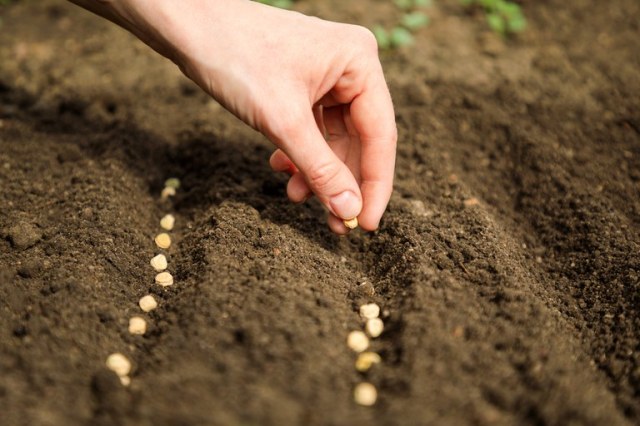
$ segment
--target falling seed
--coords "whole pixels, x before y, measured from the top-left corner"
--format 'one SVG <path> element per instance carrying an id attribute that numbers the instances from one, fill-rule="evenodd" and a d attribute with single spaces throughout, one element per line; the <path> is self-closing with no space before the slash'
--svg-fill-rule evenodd
<path id="1" fill-rule="evenodd" d="M 158 247 L 162 249 L 167 249 L 169 248 L 171 244 L 171 240 L 170 236 L 166 233 L 159 233 L 155 238 L 155 242 Z"/>
<path id="2" fill-rule="evenodd" d="M 342 221 L 347 228 L 351 229 L 354 229 L 358 227 L 358 221 L 357 217 L 354 217 L 354 218 Z"/>
<path id="3" fill-rule="evenodd" d="M 167 268 L 168 264 L 166 257 L 164 254 L 158 254 L 157 256 L 153 257 L 150 261 L 151 266 L 157 271 L 159 272 L 163 271 Z"/>
<path id="4" fill-rule="evenodd" d="M 119 353 L 113 353 L 107 358 L 106 363 L 107 368 L 111 370 L 121 377 L 127 376 L 131 370 L 131 363 L 123 354 Z"/>
<path id="5" fill-rule="evenodd" d="M 369 340 L 365 333 L 361 331 L 353 331 L 348 334 L 347 344 L 349 348 L 356 352 L 362 352 L 366 350 L 369 346 Z"/>
<path id="6" fill-rule="evenodd" d="M 377 304 L 373 303 L 368 303 L 370 304 L 365 304 L 361 306 L 360 307 L 360 314 L 362 318 L 369 319 L 376 318 L 379 316 L 380 312 L 380 308 Z"/>
<path id="7" fill-rule="evenodd" d="M 354 393 L 354 399 L 357 404 L 364 406 L 370 406 L 374 405 L 377 399 L 377 390 L 373 385 L 369 383 L 363 382 L 355 386 Z"/>
<path id="8" fill-rule="evenodd" d="M 384 327 L 383 321 L 379 318 L 372 318 L 367 320 L 365 328 L 366 332 L 373 338 L 380 336 L 383 331 Z"/>
<path id="9" fill-rule="evenodd" d="M 169 272 L 162 272 L 158 274 L 157 274 L 155 278 L 155 283 L 165 287 L 167 286 L 171 286 L 174 282 L 173 277 Z"/>
<path id="10" fill-rule="evenodd" d="M 166 199 L 168 198 L 176 195 L 176 191 L 175 188 L 171 187 L 164 187 L 161 193 L 161 197 L 162 199 Z"/>
<path id="11" fill-rule="evenodd" d="M 146 321 L 141 317 L 135 316 L 131 318 L 130 317 L 129 324 L 129 329 L 128 327 L 130 333 L 136 335 L 141 335 L 145 334 L 147 326 Z"/>
<path id="12" fill-rule="evenodd" d="M 157 308 L 158 304 L 154 297 L 151 295 L 146 295 L 139 300 L 139 305 L 141 309 L 145 312 L 149 312 Z"/>
<path id="13" fill-rule="evenodd" d="M 170 178 L 165 181 L 165 187 L 167 187 L 177 189 L 179 188 L 181 183 L 179 179 L 174 177 L 175 178 Z"/>
<path id="14" fill-rule="evenodd" d="M 373 365 L 381 362 L 381 357 L 377 353 L 373 352 L 363 352 L 358 355 L 355 365 L 356 370 L 360 372 L 365 372 L 369 370 Z"/>
<path id="15" fill-rule="evenodd" d="M 121 382 L 122 385 L 126 387 L 130 385 L 131 381 L 130 377 L 128 376 L 120 376 L 119 378 Z"/>
<path id="16" fill-rule="evenodd" d="M 172 214 L 168 214 L 161 218 L 160 225 L 164 230 L 170 231 L 173 229 L 175 222 L 175 218 Z"/>

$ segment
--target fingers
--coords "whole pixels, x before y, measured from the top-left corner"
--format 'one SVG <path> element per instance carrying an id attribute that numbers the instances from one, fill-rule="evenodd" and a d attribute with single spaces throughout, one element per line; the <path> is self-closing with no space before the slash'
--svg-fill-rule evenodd
<path id="1" fill-rule="evenodd" d="M 277 172 L 286 172 L 290 175 L 292 175 L 298 171 L 294 164 L 284 152 L 279 149 L 276 149 L 271 156 L 269 162 L 272 169 Z"/>
<path id="2" fill-rule="evenodd" d="M 361 146 L 360 176 L 361 180 L 360 186 L 364 204 L 362 211 L 358 218 L 360 226 L 366 230 L 376 230 L 389 201 L 393 187 L 397 134 L 394 111 L 390 95 L 381 69 L 377 72 L 372 74 L 364 89 L 351 103 L 350 116 L 352 123 L 360 138 Z"/>
<path id="3" fill-rule="evenodd" d="M 329 210 L 333 214 L 342 219 L 350 219 L 358 216 L 362 208 L 362 199 L 360 189 L 356 179 L 349 169 L 331 149 L 318 128 L 311 108 L 296 120 L 288 119 L 289 124 L 273 131 L 273 138 L 278 146 L 287 154 L 289 158 L 296 166 L 310 189 Z M 294 174 L 287 190 L 290 197 L 298 199 L 302 195 L 299 191 L 301 186 Z M 281 159 L 272 157 L 272 165 L 283 166 Z"/>

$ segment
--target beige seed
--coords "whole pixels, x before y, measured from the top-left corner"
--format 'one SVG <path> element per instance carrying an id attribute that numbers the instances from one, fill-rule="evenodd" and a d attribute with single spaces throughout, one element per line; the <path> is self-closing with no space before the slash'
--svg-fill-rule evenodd
<path id="1" fill-rule="evenodd" d="M 356 352 L 362 352 L 369 347 L 369 340 L 365 333 L 361 331 L 353 331 L 349 333 L 347 340 L 347 344 L 349 348 Z"/>
<path id="2" fill-rule="evenodd" d="M 169 187 L 171 188 L 178 189 L 179 188 L 181 183 L 179 179 L 174 177 L 172 178 L 170 178 L 165 181 L 165 187 Z"/>
<path id="3" fill-rule="evenodd" d="M 106 362 L 106 366 L 111 370 L 121 377 L 126 376 L 130 373 L 131 369 L 131 363 L 123 354 L 119 353 L 113 353 L 107 358 Z"/>
<path id="4" fill-rule="evenodd" d="M 171 240 L 170 236 L 166 233 L 159 233 L 155 238 L 155 242 L 158 247 L 162 249 L 167 249 L 169 248 L 171 244 Z"/>
<path id="5" fill-rule="evenodd" d="M 166 257 L 164 254 L 159 254 L 151 259 L 150 263 L 151 265 L 154 269 L 155 270 L 159 272 L 163 271 L 167 268 L 168 264 Z"/>
<path id="6" fill-rule="evenodd" d="M 145 334 L 147 326 L 146 321 L 141 317 L 135 316 L 129 319 L 129 332 L 132 334 L 137 335 L 141 335 Z"/>
<path id="7" fill-rule="evenodd" d="M 372 318 L 367 320 L 365 327 L 366 332 L 373 338 L 375 338 L 381 335 L 384 329 L 383 321 L 379 318 Z"/>
<path id="8" fill-rule="evenodd" d="M 157 308 L 158 304 L 154 297 L 151 295 L 146 295 L 139 300 L 139 305 L 141 309 L 145 312 L 149 312 Z"/>
<path id="9" fill-rule="evenodd" d="M 358 227 L 358 221 L 357 217 L 351 219 L 345 220 L 343 222 L 346 227 L 350 229 L 354 229 Z"/>
<path id="10" fill-rule="evenodd" d="M 360 314 L 362 318 L 369 319 L 376 318 L 379 316 L 380 312 L 380 308 L 377 304 L 373 303 L 368 303 L 370 304 L 365 304 L 361 306 L 360 307 Z"/>
<path id="11" fill-rule="evenodd" d="M 119 378 L 121 382 L 122 385 L 126 387 L 130 385 L 131 381 L 130 377 L 128 376 L 120 376 Z"/>
<path id="12" fill-rule="evenodd" d="M 363 352 L 359 354 L 359 355 L 356 361 L 355 366 L 356 370 L 360 372 L 365 372 L 369 370 L 373 365 L 381 362 L 381 357 L 377 353 L 371 352 Z"/>
<path id="13" fill-rule="evenodd" d="M 354 393 L 354 399 L 357 404 L 364 406 L 370 406 L 374 405 L 377 399 L 377 390 L 373 385 L 369 383 L 363 382 L 355 386 Z"/>
<path id="14" fill-rule="evenodd" d="M 161 218 L 160 225 L 164 230 L 170 231 L 173 229 L 175 222 L 175 218 L 172 214 L 168 214 Z"/>
<path id="15" fill-rule="evenodd" d="M 162 272 L 158 274 L 157 274 L 155 278 L 155 283 L 165 287 L 173 285 L 174 281 L 173 276 L 168 272 Z"/>
<path id="16" fill-rule="evenodd" d="M 172 187 L 164 187 L 161 193 L 161 198 L 164 199 L 168 199 L 168 198 L 176 195 L 176 189 Z"/>

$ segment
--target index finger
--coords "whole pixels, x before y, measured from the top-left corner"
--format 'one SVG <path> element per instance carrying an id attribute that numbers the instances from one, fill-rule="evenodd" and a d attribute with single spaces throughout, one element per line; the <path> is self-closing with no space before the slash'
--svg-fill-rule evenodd
<path id="1" fill-rule="evenodd" d="M 351 103 L 350 113 L 353 124 L 360 137 L 361 147 L 361 189 L 363 200 L 363 209 L 358 218 L 361 227 L 366 230 L 376 230 L 388 203 L 393 189 L 393 184 L 397 139 L 397 131 L 393 106 L 390 94 L 384 78 L 381 65 L 377 62 L 377 68 L 369 76 L 363 89 Z"/>

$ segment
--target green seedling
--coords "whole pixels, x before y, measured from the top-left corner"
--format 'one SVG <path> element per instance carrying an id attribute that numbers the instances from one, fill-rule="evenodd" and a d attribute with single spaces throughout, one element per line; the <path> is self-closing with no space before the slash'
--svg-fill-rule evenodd
<path id="1" fill-rule="evenodd" d="M 461 0 L 463 4 L 470 6 L 476 5 L 482 7 L 485 13 L 488 25 L 495 32 L 502 35 L 506 35 L 518 33 L 524 31 L 526 27 L 526 20 L 519 5 L 511 1 L 505 0 Z"/>
<path id="2" fill-rule="evenodd" d="M 372 28 L 380 49 L 385 50 L 400 47 L 411 44 L 415 41 L 413 34 L 423 27 L 429 25 L 429 16 L 420 9 L 431 5 L 431 0 L 394 0 L 395 6 L 402 11 L 402 15 L 398 22 L 389 29 L 379 25 Z"/>

